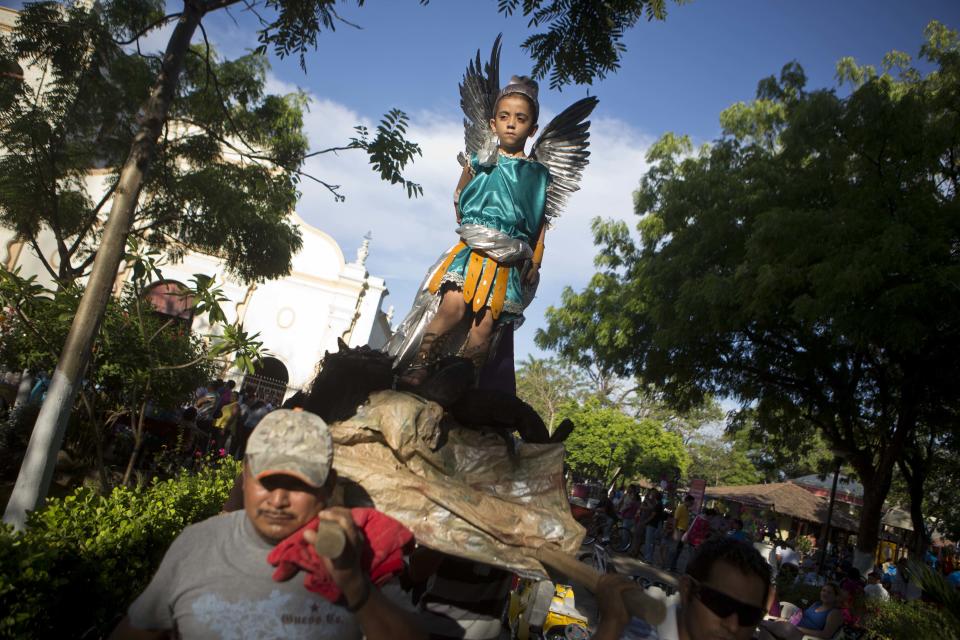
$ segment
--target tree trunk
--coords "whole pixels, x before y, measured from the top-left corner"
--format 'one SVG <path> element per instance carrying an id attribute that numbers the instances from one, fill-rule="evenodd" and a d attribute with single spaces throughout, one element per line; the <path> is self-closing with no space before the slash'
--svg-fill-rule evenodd
<path id="1" fill-rule="evenodd" d="M 92 345 L 105 311 L 122 258 L 145 174 L 156 152 L 156 145 L 169 111 L 191 39 L 203 15 L 194 2 L 188 1 L 167 46 L 160 73 L 141 112 L 140 128 L 133 141 L 130 153 L 119 175 L 116 191 L 90 277 L 55 370 L 48 395 L 36 422 L 18 478 L 4 515 L 4 520 L 20 531 L 24 528 L 28 511 L 37 509 L 42 505 L 52 480 L 56 457 L 61 445 L 78 386 L 88 363 Z"/>
<path id="2" fill-rule="evenodd" d="M 857 543 L 856 548 L 859 557 L 869 557 L 872 562 L 879 540 L 879 531 L 883 513 L 883 505 L 889 490 L 892 479 L 892 465 L 885 467 L 881 464 L 878 468 L 871 467 L 866 473 L 861 469 L 856 470 L 863 480 L 864 488 L 863 503 L 857 535 Z M 855 563 L 860 570 L 859 563 Z"/>
<path id="3" fill-rule="evenodd" d="M 903 476 L 907 483 L 910 500 L 909 510 L 913 527 L 913 533 L 911 545 L 911 555 L 917 558 L 923 558 L 929 544 L 929 538 L 923 514 L 923 502 L 925 495 L 924 487 L 928 473 L 928 466 L 913 457 L 911 466 L 902 460 L 898 464 Z"/>

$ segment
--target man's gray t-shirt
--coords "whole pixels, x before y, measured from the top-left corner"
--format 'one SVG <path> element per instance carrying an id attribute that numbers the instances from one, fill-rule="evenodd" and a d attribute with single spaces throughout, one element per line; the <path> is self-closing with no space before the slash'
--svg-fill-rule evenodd
<path id="1" fill-rule="evenodd" d="M 128 615 L 132 627 L 150 630 L 175 629 L 179 638 L 215 638 L 227 640 L 246 638 L 270 639 L 279 638 L 304 639 L 326 638 L 347 639 L 362 637 L 361 629 L 349 612 L 304 589 L 302 572 L 286 582 L 275 582 L 272 578 L 273 568 L 266 559 L 273 546 L 258 536 L 243 510 L 218 516 L 187 527 L 174 541 L 164 557 L 157 572 L 146 589 L 129 608 Z"/>

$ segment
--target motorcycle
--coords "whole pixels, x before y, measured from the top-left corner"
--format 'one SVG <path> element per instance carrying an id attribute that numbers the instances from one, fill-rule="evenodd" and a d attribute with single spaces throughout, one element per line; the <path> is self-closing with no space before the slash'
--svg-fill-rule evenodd
<path id="1" fill-rule="evenodd" d="M 548 581 L 516 578 L 504 611 L 504 623 L 510 630 L 510 637 L 519 640 L 586 640 L 589 636 L 587 618 L 576 609 L 574 590 L 570 585 L 554 584 Z"/>

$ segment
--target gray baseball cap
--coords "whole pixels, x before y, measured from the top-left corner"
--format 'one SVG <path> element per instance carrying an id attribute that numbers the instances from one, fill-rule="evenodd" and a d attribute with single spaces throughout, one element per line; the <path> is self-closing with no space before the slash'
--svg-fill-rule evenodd
<path id="1" fill-rule="evenodd" d="M 271 475 L 281 474 L 292 475 L 317 488 L 323 487 L 328 477 L 333 463 L 333 443 L 331 434 L 324 420 L 311 412 L 279 409 L 266 414 L 250 435 L 247 445 L 245 458 L 246 464 L 252 475 L 258 479 Z"/>

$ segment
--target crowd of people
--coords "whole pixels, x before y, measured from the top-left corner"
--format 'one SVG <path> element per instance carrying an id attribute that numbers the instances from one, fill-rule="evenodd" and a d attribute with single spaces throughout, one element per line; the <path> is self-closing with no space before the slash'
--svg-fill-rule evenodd
<path id="1" fill-rule="evenodd" d="M 390 523 L 369 525 L 357 510 L 336 506 L 333 440 L 328 429 L 311 413 L 275 410 L 262 420 L 247 443 L 242 478 L 242 506 L 187 527 L 170 546 L 145 590 L 136 598 L 111 637 L 117 639 L 175 637 L 342 638 L 499 638 L 499 615 L 506 593 L 503 584 L 510 575 L 493 567 L 442 556 L 425 569 L 421 562 L 389 562 L 398 549 Z M 679 606 L 669 609 L 665 636 L 686 640 L 719 637 L 741 640 L 751 637 L 766 612 L 771 577 L 769 565 L 750 545 L 729 536 L 702 541 L 679 581 Z M 603 576 L 598 587 L 599 620 L 592 637 L 596 640 L 620 639 L 631 619 L 622 595 L 638 586 L 621 575 Z M 343 545 L 329 556 L 310 556 L 322 522 L 343 532 Z M 474 611 L 480 604 L 490 610 L 480 617 Z M 480 588 L 489 598 L 474 597 Z"/>
<path id="2" fill-rule="evenodd" d="M 604 520 L 602 538 L 609 540 L 613 526 L 619 521 L 624 530 L 628 531 L 631 538 L 629 549 L 630 554 L 650 564 L 675 572 L 682 571 L 694 551 L 707 540 L 726 537 L 740 542 L 753 542 L 752 537 L 744 531 L 744 522 L 738 518 L 728 516 L 713 508 L 707 508 L 701 514 L 694 511 L 695 499 L 693 495 L 687 494 L 670 508 L 660 488 L 650 488 L 641 496 L 640 487 L 632 484 L 622 491 L 616 491 L 608 497 L 602 499 L 598 508 L 598 516 Z M 761 532 L 772 541 L 779 541 L 779 532 L 773 522 Z M 788 553 L 788 547 L 784 545 L 782 553 Z"/>
<path id="3" fill-rule="evenodd" d="M 247 440 L 254 429 L 263 417 L 275 408 L 272 401 L 259 398 L 252 389 L 246 388 L 238 392 L 235 381 L 216 379 L 196 390 L 193 404 L 182 409 L 180 425 L 182 436 L 181 452 L 187 455 L 204 455 L 212 451 L 223 451 L 237 458 L 243 457 Z"/>

